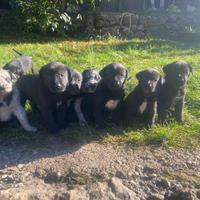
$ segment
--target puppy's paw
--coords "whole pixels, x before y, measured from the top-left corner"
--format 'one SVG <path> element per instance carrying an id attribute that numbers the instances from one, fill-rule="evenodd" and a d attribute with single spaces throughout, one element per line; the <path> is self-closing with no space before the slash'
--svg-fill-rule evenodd
<path id="1" fill-rule="evenodd" d="M 88 127 L 88 124 L 86 120 L 80 120 L 79 123 L 80 126 L 83 127 Z"/>
<path id="2" fill-rule="evenodd" d="M 149 123 L 145 126 L 147 126 L 147 129 L 153 128 L 155 124 L 153 123 Z"/>
<path id="3" fill-rule="evenodd" d="M 28 128 L 27 131 L 33 133 L 37 132 L 39 130 L 35 127 L 32 126 Z"/>

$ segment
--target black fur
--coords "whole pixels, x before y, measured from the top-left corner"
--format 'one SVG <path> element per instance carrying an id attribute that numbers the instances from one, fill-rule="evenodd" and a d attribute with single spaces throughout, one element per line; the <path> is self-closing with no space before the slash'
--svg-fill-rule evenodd
<path id="1" fill-rule="evenodd" d="M 137 78 L 139 82 L 135 89 L 130 93 L 124 101 L 123 104 L 123 109 L 122 113 L 124 112 L 123 117 L 124 115 L 124 121 L 129 124 L 133 123 L 133 122 L 138 120 L 143 123 L 144 123 L 149 127 L 150 127 L 154 124 L 155 120 L 156 110 L 156 105 L 158 88 L 160 84 L 161 78 L 160 74 L 155 70 L 153 69 L 148 69 L 150 70 L 145 70 L 140 72 L 136 74 L 136 78 Z"/>
<path id="2" fill-rule="evenodd" d="M 79 94 L 73 97 L 73 98 L 67 111 L 67 120 L 65 120 L 69 123 L 74 122 L 79 122 L 79 125 L 82 126 L 87 126 L 88 124 L 85 118 L 81 108 L 82 108 L 82 102 L 86 102 L 85 101 L 89 96 L 90 98 L 90 94 L 94 93 L 96 90 L 100 81 L 101 81 L 101 78 L 98 71 L 90 69 L 86 69 L 88 70 L 84 70 L 82 74 L 83 79 L 82 81 L 81 90 Z"/>
<path id="3" fill-rule="evenodd" d="M 161 87 L 159 91 L 158 102 L 158 115 L 159 119 L 162 124 L 166 123 L 167 115 L 167 114 L 172 106 L 173 104 L 175 108 L 175 117 L 178 123 L 179 122 L 183 122 L 183 118 L 182 114 L 184 105 L 185 93 L 185 89 L 188 78 L 190 73 L 193 73 L 193 70 L 190 64 L 184 61 L 177 61 L 164 66 L 163 68 L 164 74 L 165 72 L 164 82 Z"/>
<path id="4" fill-rule="evenodd" d="M 44 121 L 47 128 L 50 132 L 55 133 L 61 129 L 60 125 L 61 121 L 56 118 L 59 116 L 58 111 L 59 106 L 66 102 L 68 98 L 68 94 L 67 91 L 70 85 L 71 75 L 70 69 L 65 65 L 61 63 L 57 62 L 52 62 L 42 67 L 39 72 L 39 75 L 27 75 L 23 76 L 18 80 L 16 84 L 19 89 L 23 105 L 27 99 L 31 101 L 32 104 L 36 105 L 42 116 Z"/>
<path id="5" fill-rule="evenodd" d="M 101 81 L 98 86 L 96 92 L 87 99 L 87 101 L 83 102 L 83 108 L 89 117 L 89 120 L 95 124 L 97 128 L 101 128 L 104 127 L 105 121 L 108 120 L 112 121 L 113 115 L 112 115 L 115 111 L 120 103 L 123 99 L 125 94 L 125 82 L 130 78 L 127 70 L 122 64 L 118 63 L 113 63 L 111 64 L 110 64 L 105 67 L 100 71 Z M 86 108 L 84 108 L 84 103 L 89 103 L 88 107 L 85 105 Z M 88 110 L 92 111 L 89 114 Z"/>

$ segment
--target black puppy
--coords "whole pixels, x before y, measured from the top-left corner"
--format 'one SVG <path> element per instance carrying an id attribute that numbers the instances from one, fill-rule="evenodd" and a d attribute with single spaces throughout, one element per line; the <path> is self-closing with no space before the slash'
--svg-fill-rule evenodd
<path id="1" fill-rule="evenodd" d="M 90 106 L 92 113 L 92 117 L 90 118 L 95 124 L 97 128 L 102 128 L 106 120 L 108 120 L 112 121 L 113 115 L 119 104 L 123 99 L 125 95 L 125 82 L 130 78 L 129 75 L 128 71 L 122 64 L 118 63 L 114 63 L 110 64 L 105 67 L 100 71 L 101 81 L 98 86 L 96 92 L 92 95 L 92 99 L 88 102 L 92 104 Z"/>
<path id="2" fill-rule="evenodd" d="M 166 123 L 166 120 L 167 114 L 171 106 L 174 104 L 175 108 L 175 117 L 178 122 L 183 122 L 183 118 L 182 113 L 184 105 L 185 91 L 185 87 L 190 73 L 193 73 L 193 70 L 190 64 L 184 61 L 177 61 L 172 63 L 171 63 L 163 67 L 163 70 L 165 74 L 164 81 L 159 91 L 158 100 L 158 117 L 161 123 Z"/>
<path id="3" fill-rule="evenodd" d="M 81 89 L 81 92 L 76 96 L 74 98 L 67 112 L 67 119 L 68 123 L 72 122 L 76 122 L 78 121 L 80 126 L 87 126 L 88 124 L 86 119 L 82 110 L 83 105 L 82 102 L 85 102 L 90 96 L 92 94 L 96 91 L 98 85 L 101 79 L 101 78 L 98 71 L 90 69 L 86 69 L 88 70 L 84 70 L 82 74 L 83 78 Z"/>
<path id="4" fill-rule="evenodd" d="M 130 93 L 124 101 L 122 106 L 124 114 L 124 121 L 128 123 L 128 124 L 132 123 L 137 120 L 138 120 L 144 123 L 148 126 L 150 127 L 154 124 L 155 120 L 156 110 L 156 105 L 158 88 L 160 84 L 161 78 L 160 73 L 153 69 L 149 69 L 140 72 L 136 74 L 136 78 L 137 78 L 139 82 L 135 89 Z"/>
<path id="5" fill-rule="evenodd" d="M 27 99 L 31 101 L 32 104 L 36 105 L 42 116 L 44 120 L 45 124 L 49 131 L 54 133 L 59 131 L 61 127 L 59 125 L 60 120 L 57 120 L 58 111 L 58 107 L 64 103 L 62 102 L 67 102 L 68 97 L 67 90 L 72 91 L 72 88 L 75 88 L 77 93 L 77 88 L 73 83 L 72 77 L 77 77 L 71 75 L 75 73 L 70 70 L 67 66 L 61 63 L 57 62 L 52 62 L 42 67 L 39 72 L 39 75 L 26 75 L 19 78 L 16 84 L 20 92 L 22 103 L 23 105 Z"/>
<path id="6" fill-rule="evenodd" d="M 16 53 L 20 55 L 19 57 L 6 64 L 3 68 L 3 69 L 7 70 L 16 76 L 16 78 L 20 77 L 21 76 L 29 73 L 30 72 L 35 73 L 35 70 L 34 65 L 32 59 L 32 57 L 25 55 L 24 55 L 17 51 L 13 49 Z"/>

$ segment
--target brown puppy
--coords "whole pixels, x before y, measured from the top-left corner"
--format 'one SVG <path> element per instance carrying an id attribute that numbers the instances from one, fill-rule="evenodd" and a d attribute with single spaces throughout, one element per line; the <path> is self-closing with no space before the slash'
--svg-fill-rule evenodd
<path id="1" fill-rule="evenodd" d="M 130 93 L 124 101 L 122 106 L 124 114 L 124 121 L 130 124 L 137 120 L 138 120 L 144 123 L 148 126 L 150 127 L 154 124 L 155 120 L 156 110 L 156 104 L 158 87 L 161 79 L 160 73 L 153 69 L 149 69 L 140 72 L 136 74 L 136 78 L 137 78 L 139 82 L 135 89 Z"/>
<path id="2" fill-rule="evenodd" d="M 188 78 L 190 73 L 193 73 L 193 70 L 190 64 L 184 61 L 178 61 L 171 63 L 163 67 L 163 70 L 165 74 L 164 81 L 162 85 L 159 90 L 158 101 L 158 117 L 161 123 L 166 123 L 167 114 L 172 105 L 174 105 L 175 109 L 175 117 L 178 122 L 183 122 L 183 118 L 182 114 L 184 105 L 185 93 L 185 89 Z"/>

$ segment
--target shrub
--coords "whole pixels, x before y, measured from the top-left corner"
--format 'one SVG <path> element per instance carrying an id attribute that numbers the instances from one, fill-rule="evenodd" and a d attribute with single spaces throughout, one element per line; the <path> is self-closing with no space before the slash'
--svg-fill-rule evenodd
<path id="1" fill-rule="evenodd" d="M 80 16 L 79 12 L 80 14 L 81 9 L 85 8 L 90 9 L 94 9 L 97 4 L 100 0 L 15 0 L 15 5 L 19 12 L 23 20 L 24 30 L 28 32 L 37 32 L 42 33 L 55 32 L 60 34 L 66 33 L 69 29 L 72 24 L 71 16 L 72 12 L 74 17 L 74 13 L 76 16 Z M 11 0 L 13 7 L 13 0 Z"/>

